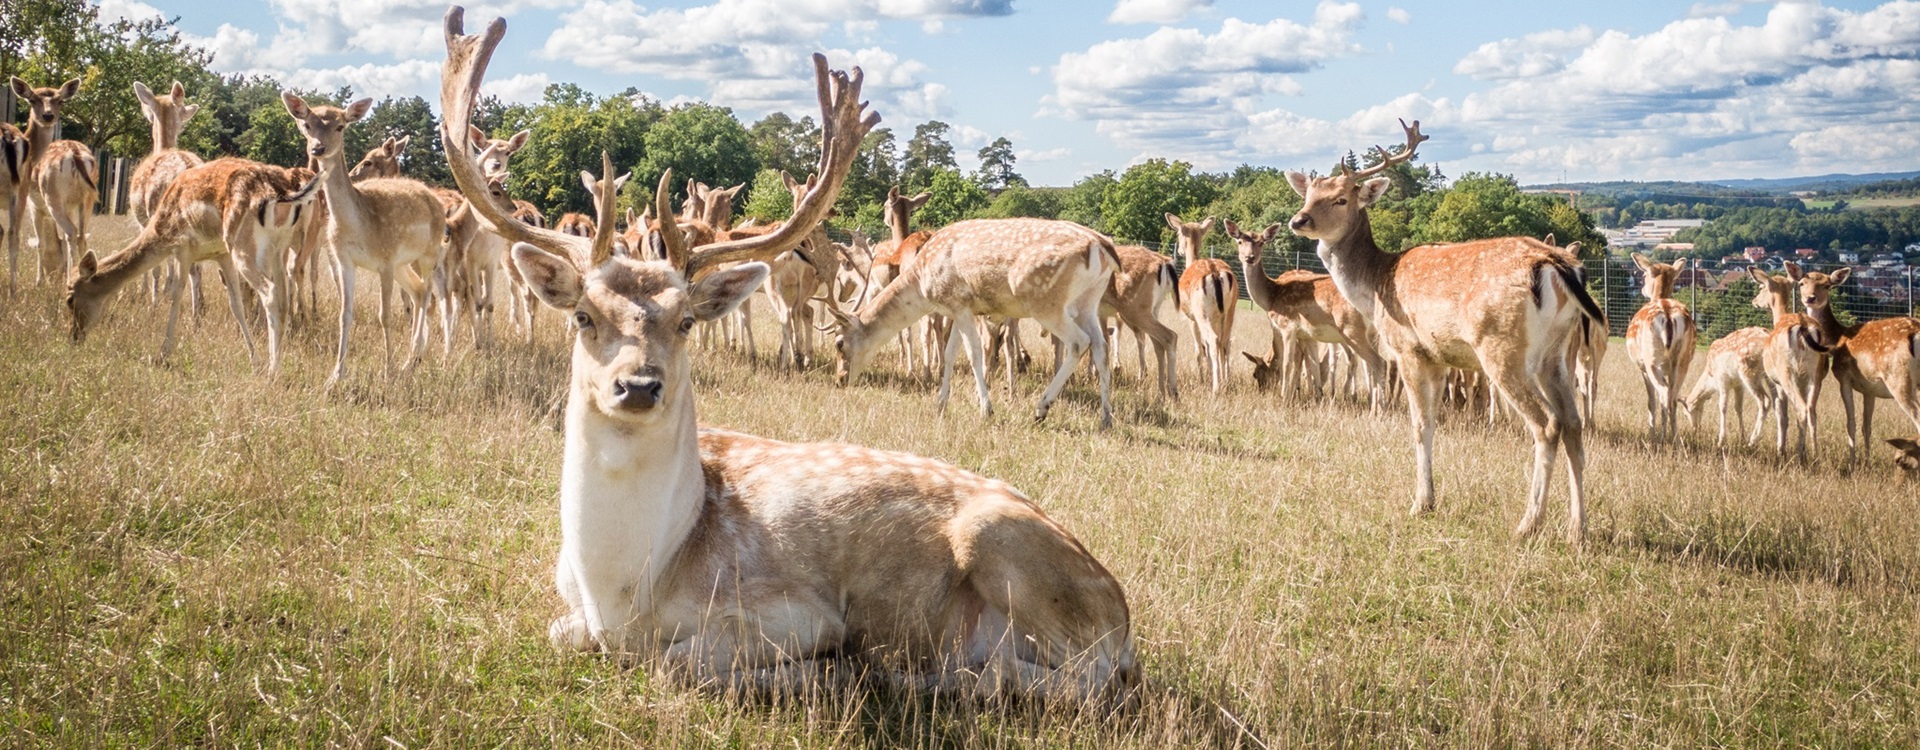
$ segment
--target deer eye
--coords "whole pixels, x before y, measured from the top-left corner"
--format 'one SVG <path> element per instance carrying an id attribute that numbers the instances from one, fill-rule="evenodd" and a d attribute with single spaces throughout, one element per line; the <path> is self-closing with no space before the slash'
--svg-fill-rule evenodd
<path id="1" fill-rule="evenodd" d="M 1334 201 L 1334 205 L 1342 206 L 1347 205 L 1350 201 L 1346 198 L 1339 198 Z"/>
<path id="2" fill-rule="evenodd" d="M 684 335 L 690 332 L 693 328 L 696 320 L 690 316 L 682 319 L 679 326 L 679 332 Z"/>
<path id="3" fill-rule="evenodd" d="M 574 317 L 574 321 L 577 327 L 584 330 L 592 327 L 593 323 L 591 318 L 585 311 L 576 311 Z"/>

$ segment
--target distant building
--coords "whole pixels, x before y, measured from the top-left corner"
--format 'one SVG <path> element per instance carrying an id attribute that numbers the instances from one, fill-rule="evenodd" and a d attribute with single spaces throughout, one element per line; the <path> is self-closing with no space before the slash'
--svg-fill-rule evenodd
<path id="1" fill-rule="evenodd" d="M 1745 258 L 1750 262 L 1758 262 L 1766 258 L 1767 254 L 1766 248 L 1759 246 L 1749 246 L 1744 249 L 1743 253 Z"/>
<path id="2" fill-rule="evenodd" d="M 1675 219 L 1673 220 L 1649 220 L 1641 222 L 1632 227 L 1606 234 L 1610 245 L 1638 248 L 1653 248 L 1672 239 L 1681 230 L 1704 226 L 1707 221 L 1699 219 Z"/>
<path id="3" fill-rule="evenodd" d="M 1844 264 L 1855 264 L 1860 262 L 1860 254 L 1856 252 L 1842 252 L 1837 254 L 1837 259 Z"/>
<path id="4" fill-rule="evenodd" d="M 1669 251 L 1677 253 L 1689 253 L 1694 251 L 1695 247 L 1695 243 L 1676 243 L 1668 242 L 1655 245 L 1652 249 L 1656 251 Z"/>
<path id="5" fill-rule="evenodd" d="M 1812 258 L 1817 256 L 1817 251 L 1810 248 L 1802 248 L 1794 250 L 1794 254 L 1798 257 L 1803 258 Z"/>

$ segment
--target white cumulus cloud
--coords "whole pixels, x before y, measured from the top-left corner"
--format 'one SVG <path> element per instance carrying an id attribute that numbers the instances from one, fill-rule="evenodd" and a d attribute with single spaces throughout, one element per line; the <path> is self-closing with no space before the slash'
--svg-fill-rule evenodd
<path id="1" fill-rule="evenodd" d="M 1168 24 L 1177 23 L 1196 11 L 1211 7 L 1213 0 L 1119 0 L 1107 18 L 1108 23 L 1125 24 Z"/>

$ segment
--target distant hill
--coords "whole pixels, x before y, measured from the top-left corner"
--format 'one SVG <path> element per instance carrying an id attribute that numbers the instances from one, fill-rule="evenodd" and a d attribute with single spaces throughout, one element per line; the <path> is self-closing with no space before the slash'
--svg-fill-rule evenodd
<path id="1" fill-rule="evenodd" d="M 1670 198 L 1688 196 L 1712 198 L 1776 197 L 1804 191 L 1844 192 L 1867 184 L 1920 177 L 1920 172 L 1902 172 L 1898 173 L 1838 174 L 1784 178 L 1733 179 L 1697 182 L 1671 181 L 1628 181 L 1555 183 L 1525 186 L 1526 189 L 1563 189 L 1610 196 L 1660 196 Z"/>

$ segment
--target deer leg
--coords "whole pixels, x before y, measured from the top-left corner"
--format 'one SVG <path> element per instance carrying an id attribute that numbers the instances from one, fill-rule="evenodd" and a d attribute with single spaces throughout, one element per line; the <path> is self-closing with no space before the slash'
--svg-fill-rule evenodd
<path id="1" fill-rule="evenodd" d="M 242 338 L 248 350 L 250 366 L 258 369 L 257 357 L 246 319 L 246 307 L 241 298 L 238 281 L 240 277 L 230 254 L 220 256 L 217 262 L 223 274 L 229 281 L 227 288 L 230 305 Z"/>
<path id="2" fill-rule="evenodd" d="M 1101 397 L 1101 429 L 1109 429 L 1114 425 L 1110 400 L 1113 366 L 1107 347 L 1107 342 L 1100 329 L 1100 322 L 1096 313 L 1083 314 L 1080 322 L 1082 329 L 1088 337 L 1092 350 L 1090 358 L 1097 370 Z M 1098 310 L 1096 298 L 1094 309 Z"/>
<path id="3" fill-rule="evenodd" d="M 1447 371 L 1444 367 L 1419 359 L 1418 355 L 1410 354 L 1401 358 L 1403 376 L 1410 409 L 1409 413 L 1416 436 L 1416 485 L 1415 498 L 1409 513 L 1416 516 L 1432 511 L 1435 506 L 1435 494 L 1432 475 L 1432 459 L 1434 435 L 1440 403 L 1440 387 Z"/>
<path id="4" fill-rule="evenodd" d="M 8 291 L 11 298 L 17 291 L 19 274 L 18 263 L 20 240 L 24 227 L 23 218 L 26 214 L 26 186 L 23 184 L 16 188 L 16 193 L 8 204 L 8 222 L 6 232 L 6 239 L 8 247 L 9 275 Z"/>
<path id="5" fill-rule="evenodd" d="M 1658 444 L 1657 411 L 1657 402 L 1656 387 L 1651 373 L 1643 369 L 1642 374 L 1644 392 L 1645 390 L 1648 436 L 1648 444 L 1653 445 Z"/>
<path id="6" fill-rule="evenodd" d="M 1071 319 L 1059 319 L 1037 318 L 1038 322 L 1053 335 L 1056 345 L 1056 373 L 1041 396 L 1035 413 L 1035 421 L 1044 419 L 1077 367 L 1079 354 L 1090 343 L 1082 340 L 1089 334 Z"/>
<path id="7" fill-rule="evenodd" d="M 174 346 L 180 309 L 184 294 L 184 280 L 176 275 L 173 279 L 169 289 L 170 303 L 168 320 L 160 350 L 160 360 L 164 362 L 168 361 Z"/>
<path id="8" fill-rule="evenodd" d="M 336 366 L 326 382 L 326 387 L 331 388 L 344 375 L 346 368 L 349 336 L 353 319 L 354 288 L 351 262 L 343 254 L 335 253 L 333 265 L 335 279 L 339 280 L 338 287 L 340 300 L 338 344 Z"/>
<path id="9" fill-rule="evenodd" d="M 1872 394 L 1862 391 L 1860 393 L 1862 405 L 1860 439 L 1861 443 L 1869 445 L 1872 443 L 1872 424 L 1876 398 Z M 1854 460 L 1855 456 L 1854 448 L 1851 442 L 1853 437 L 1852 431 L 1849 429 L 1849 461 Z M 1851 389 L 1841 383 L 1840 387 L 1843 395 L 1843 404 L 1846 400 L 1845 393 Z M 1861 452 L 1861 457 L 1865 458 L 1865 453 Z"/>

